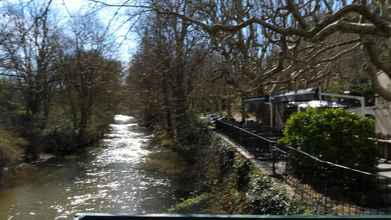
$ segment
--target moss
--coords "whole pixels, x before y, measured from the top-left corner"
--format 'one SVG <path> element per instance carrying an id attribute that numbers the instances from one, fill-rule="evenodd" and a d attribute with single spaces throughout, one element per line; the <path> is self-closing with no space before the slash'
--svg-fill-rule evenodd
<path id="1" fill-rule="evenodd" d="M 143 169 L 158 172 L 164 175 L 168 175 L 172 176 L 179 175 L 184 173 L 187 167 L 187 165 L 185 161 L 176 153 L 175 152 L 168 149 L 163 149 L 163 150 L 155 152 L 150 153 L 143 164 Z"/>
<path id="2" fill-rule="evenodd" d="M 175 142 L 170 136 L 167 131 L 163 130 L 155 130 L 155 137 L 153 141 L 157 143 L 158 143 L 158 145 L 163 147 L 166 148 L 173 148 L 175 146 Z"/>
<path id="3" fill-rule="evenodd" d="M 183 214 L 190 213 L 203 213 L 201 212 L 208 213 L 204 211 L 208 208 L 209 201 L 211 198 L 210 194 L 206 193 L 204 193 L 197 196 L 191 197 L 182 201 L 179 203 L 173 208 L 169 209 L 169 212 L 174 213 L 185 213 Z"/>
<path id="4" fill-rule="evenodd" d="M 251 177 L 250 173 L 253 168 L 251 164 L 248 160 L 246 160 L 238 154 L 236 154 L 234 166 L 235 175 L 237 180 L 237 189 L 240 191 L 247 191 L 249 182 L 250 182 Z"/>

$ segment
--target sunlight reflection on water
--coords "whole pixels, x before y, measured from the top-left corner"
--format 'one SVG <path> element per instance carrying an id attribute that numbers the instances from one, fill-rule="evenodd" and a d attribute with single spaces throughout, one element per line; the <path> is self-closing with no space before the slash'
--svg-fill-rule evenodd
<path id="1" fill-rule="evenodd" d="M 116 115 L 114 119 L 115 123 L 110 126 L 110 131 L 102 141 L 103 147 L 90 150 L 86 155 L 63 161 L 58 161 L 45 167 L 40 167 L 37 172 L 31 173 L 28 180 L 24 180 L 22 184 L 0 192 L 0 219 L 10 219 L 14 220 L 23 219 L 70 219 L 74 212 L 97 212 L 142 214 L 148 212 L 158 212 L 167 208 L 167 199 L 172 198 L 170 180 L 165 177 L 156 176 L 156 173 L 149 173 L 140 168 L 140 164 L 151 151 L 145 148 L 152 136 L 145 133 L 137 124 L 133 117 L 124 115 Z M 2 210 L 6 213 L 6 218 L 2 218 Z"/>

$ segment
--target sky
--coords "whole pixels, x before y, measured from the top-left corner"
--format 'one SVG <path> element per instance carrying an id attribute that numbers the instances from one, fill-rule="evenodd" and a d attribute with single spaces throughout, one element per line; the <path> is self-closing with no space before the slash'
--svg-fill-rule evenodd
<path id="1" fill-rule="evenodd" d="M 119 12 L 117 7 L 99 7 L 102 8 L 97 11 L 99 17 L 101 21 L 104 26 L 109 28 L 109 32 L 113 33 L 116 41 L 120 46 L 118 49 L 118 53 L 119 59 L 123 62 L 128 62 L 133 54 L 135 53 L 137 44 L 137 36 L 134 31 L 135 30 L 130 29 L 132 22 L 126 22 L 127 17 L 126 13 L 128 9 L 120 9 Z M 88 0 L 53 0 L 53 6 L 58 10 L 65 16 L 70 17 L 80 12 L 90 11 L 98 5 Z M 116 4 L 121 3 L 126 0 L 103 0 L 104 2 L 109 3 Z M 114 15 L 118 10 L 117 16 Z"/>

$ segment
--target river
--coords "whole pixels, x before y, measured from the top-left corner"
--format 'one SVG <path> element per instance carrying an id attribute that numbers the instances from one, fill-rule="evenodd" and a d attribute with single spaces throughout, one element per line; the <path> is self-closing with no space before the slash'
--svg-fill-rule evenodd
<path id="1" fill-rule="evenodd" d="M 133 117 L 122 115 L 116 115 L 110 130 L 102 141 L 101 146 L 88 149 L 85 153 L 54 160 L 32 166 L 19 173 L 5 188 L 0 191 L 0 219 L 15 220 L 62 219 L 72 219 L 74 213 L 81 212 L 122 213 L 139 214 L 164 212 L 176 202 L 175 190 L 175 180 L 152 169 L 144 169 L 145 158 L 155 150 L 149 146 L 151 135 L 139 126 Z"/>

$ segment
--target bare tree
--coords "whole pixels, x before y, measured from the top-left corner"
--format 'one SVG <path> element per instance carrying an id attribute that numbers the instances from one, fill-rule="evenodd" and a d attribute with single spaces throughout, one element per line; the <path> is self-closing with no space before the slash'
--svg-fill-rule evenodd
<path id="1" fill-rule="evenodd" d="M 73 129 L 76 133 L 78 139 L 78 143 L 83 144 L 88 143 L 90 138 L 88 132 L 92 120 L 95 115 L 94 112 L 99 104 L 105 99 L 107 95 L 121 88 L 115 88 L 119 83 L 121 72 L 121 64 L 114 60 L 107 58 L 111 55 L 113 43 L 105 34 L 105 30 L 96 17 L 91 15 L 78 15 L 71 20 L 70 30 L 67 46 L 60 70 L 62 83 L 61 85 L 66 94 L 67 99 L 70 107 L 70 111 L 73 123 Z M 106 104 L 115 103 L 116 97 L 111 97 L 112 100 L 106 100 Z M 102 115 L 99 117 L 106 117 Z"/>
<path id="2" fill-rule="evenodd" d="M 56 79 L 56 64 L 61 53 L 62 49 L 59 43 L 59 30 L 54 26 L 50 11 L 51 1 L 47 1 L 40 4 L 33 2 L 17 5 L 13 4 L 4 4 L 2 14 L 5 19 L 0 23 L 3 27 L 0 43 L 0 53 L 2 56 L 0 63 L 1 75 L 17 79 L 18 87 L 22 93 L 24 98 L 27 115 L 27 125 L 30 129 L 30 133 L 36 125 L 41 129 L 45 128 L 48 119 L 53 90 Z"/>
<path id="3" fill-rule="evenodd" d="M 340 43 L 345 49 L 338 49 L 336 53 L 321 61 L 323 63 L 331 62 L 357 48 L 361 46 L 369 61 L 366 69 L 372 78 L 378 93 L 387 99 L 391 99 L 391 92 L 380 82 L 388 81 L 391 74 L 388 42 L 390 35 L 389 5 L 388 1 L 354 1 L 350 3 L 343 1 L 325 1 L 319 0 L 297 1 L 290 0 L 268 1 L 248 1 L 246 2 L 226 1 L 204 1 L 210 5 L 219 5 L 219 7 L 205 7 L 201 9 L 192 17 L 167 8 L 154 8 L 162 13 L 173 15 L 201 28 L 212 37 L 217 37 L 221 39 L 244 30 L 250 30 L 251 27 L 256 26 L 256 31 L 262 30 L 261 38 L 268 38 L 274 41 L 280 39 L 280 43 L 273 44 L 278 48 L 281 55 L 281 61 L 285 61 L 289 51 L 303 44 L 320 45 L 336 33 L 354 35 L 353 41 Z M 247 4 L 247 17 L 240 21 L 228 17 L 223 20 L 219 19 L 228 5 L 236 4 L 240 5 Z M 279 61 L 270 73 L 281 72 L 283 66 Z M 338 46 L 325 45 L 325 48 Z"/>

